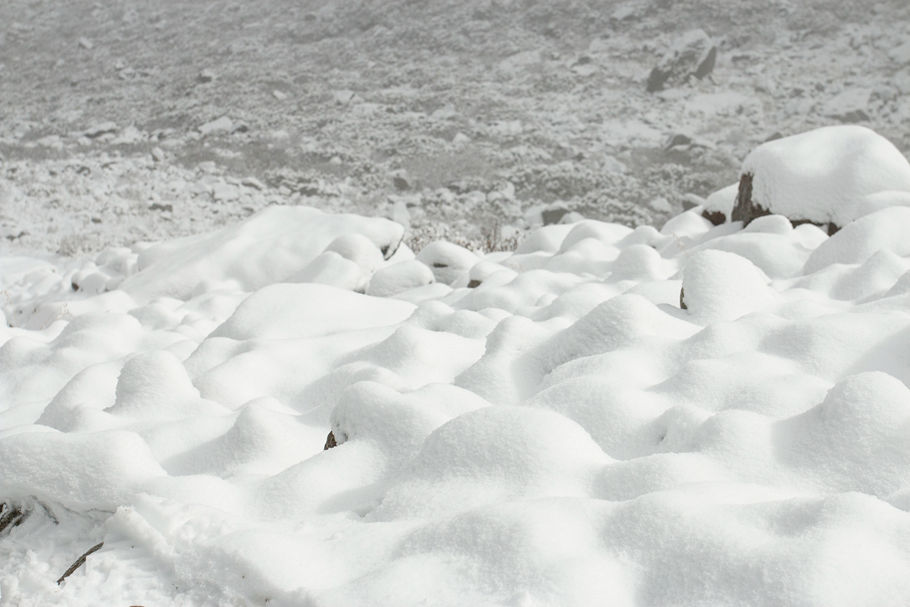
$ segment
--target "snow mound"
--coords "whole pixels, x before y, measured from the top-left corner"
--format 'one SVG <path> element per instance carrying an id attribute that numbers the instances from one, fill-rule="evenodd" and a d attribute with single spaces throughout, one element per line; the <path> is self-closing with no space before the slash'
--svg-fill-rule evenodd
<path id="1" fill-rule="evenodd" d="M 743 162 L 738 197 L 731 219 L 749 221 L 756 216 L 770 212 L 786 216 L 794 221 L 807 221 L 820 225 L 830 225 L 832 231 L 885 204 L 907 203 L 906 197 L 881 200 L 883 191 L 910 192 L 910 163 L 891 142 L 868 128 L 851 125 L 824 127 L 804 133 L 767 142 L 753 150 Z"/>
<path id="2" fill-rule="evenodd" d="M 275 282 L 286 280 L 298 272 L 304 272 L 321 253 L 335 253 L 342 259 L 348 259 L 363 271 L 370 272 L 380 263 L 379 258 L 391 256 L 397 249 L 403 236 L 403 227 L 387 220 L 344 215 L 333 215 L 308 207 L 288 207 L 275 205 L 264 209 L 245 222 L 205 235 L 189 237 L 155 245 L 141 251 L 138 260 L 139 272 L 124 281 L 122 288 L 135 296 L 148 299 L 163 295 L 184 299 L 202 292 L 223 288 L 236 288 L 247 291 Z M 310 276 L 322 268 L 309 268 Z"/>
<path id="3" fill-rule="evenodd" d="M 910 249 L 905 243 L 910 211 L 887 170 L 855 179 L 881 207 L 848 223 L 835 236 L 779 213 L 715 226 L 695 207 L 657 229 L 587 221 L 541 227 L 513 253 L 476 254 L 451 243 L 436 242 L 414 255 L 399 245 L 401 226 L 380 220 L 276 207 L 212 234 L 63 262 L 0 258 L 0 284 L 8 295 L 0 339 L 0 505 L 28 515 L 0 531 L 0 602 L 7 604 L 110 604 L 441 605 L 713 605 L 717 604 L 898 605 L 910 604 L 910 457 L 906 437 L 910 424 Z M 86 548 L 103 543 L 60 587 L 54 582 Z M 97 273 L 107 276 L 103 291 L 71 286 Z M 851 170 L 863 171 L 867 158 L 855 156 Z M 816 162 L 799 156 L 791 170 Z"/>
<path id="4" fill-rule="evenodd" d="M 748 260 L 732 253 L 714 250 L 707 250 L 698 253 L 689 259 L 684 271 L 680 303 L 697 319 L 724 320 L 733 320 L 748 313 L 766 308 L 774 301 L 774 291 L 768 287 L 769 278 L 758 268 Z"/>

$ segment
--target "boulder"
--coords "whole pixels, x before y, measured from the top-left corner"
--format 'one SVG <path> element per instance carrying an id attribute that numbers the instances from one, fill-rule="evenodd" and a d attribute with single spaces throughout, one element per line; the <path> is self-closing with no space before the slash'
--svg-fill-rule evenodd
<path id="1" fill-rule="evenodd" d="M 849 223 L 888 204 L 904 205 L 907 198 L 895 193 L 910 191 L 910 163 L 891 142 L 867 128 L 852 125 L 825 127 L 764 143 L 753 150 L 744 160 L 731 219 L 747 224 L 757 217 L 770 214 L 785 215 L 793 224 L 812 223 L 832 233 Z M 886 197 L 881 194 L 891 191 Z"/>
<path id="2" fill-rule="evenodd" d="M 649 74 L 646 87 L 648 92 L 657 92 L 675 86 L 685 84 L 690 78 L 703 79 L 713 71 L 716 62 L 717 46 L 703 30 L 697 29 L 686 32 L 676 41 Z"/>

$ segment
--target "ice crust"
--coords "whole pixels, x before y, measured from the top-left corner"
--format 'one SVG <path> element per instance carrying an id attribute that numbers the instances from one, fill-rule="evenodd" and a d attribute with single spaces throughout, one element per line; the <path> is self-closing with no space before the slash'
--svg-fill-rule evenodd
<path id="1" fill-rule="evenodd" d="M 0 337 L 0 500 L 31 510 L 25 522 L 0 534 L 0 600 L 3 604 L 348 605 L 741 605 L 896 606 L 910 604 L 910 255 L 910 210 L 898 201 L 847 224 L 834 236 L 776 215 L 713 227 L 694 208 L 662 226 L 631 229 L 594 221 L 541 227 L 511 253 L 476 254 L 449 243 L 434 243 L 416 255 L 399 244 L 402 228 L 384 219 L 329 215 L 307 208 L 275 206 L 221 232 L 131 249 L 113 249 L 86 260 L 0 259 L 0 286 L 6 294 Z M 53 582 L 82 552 L 102 540 L 105 545 L 60 587 Z M 74 291 L 70 283 L 94 275 L 95 288 Z M 872 174 L 868 191 L 894 191 Z M 323 451 L 329 431 L 339 445 Z M 819 184 L 807 173 L 803 192 Z"/>

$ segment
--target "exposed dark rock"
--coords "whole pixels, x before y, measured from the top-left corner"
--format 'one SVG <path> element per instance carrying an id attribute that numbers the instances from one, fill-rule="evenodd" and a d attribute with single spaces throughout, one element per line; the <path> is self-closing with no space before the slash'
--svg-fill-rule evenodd
<path id="1" fill-rule="evenodd" d="M 712 45 L 707 54 L 699 64 L 694 73 L 695 77 L 700 80 L 706 77 L 712 73 L 716 63 L 717 47 Z"/>
<path id="2" fill-rule="evenodd" d="M 727 219 L 723 212 L 719 211 L 709 211 L 705 210 L 702 212 L 702 216 L 716 226 L 725 223 Z"/>
<path id="3" fill-rule="evenodd" d="M 783 138 L 784 136 L 783 134 L 778 131 L 775 131 L 775 132 L 768 136 L 762 143 L 766 143 L 772 141 Z"/>
<path id="4" fill-rule="evenodd" d="M 331 430 L 327 436 L 327 438 L 324 446 L 324 450 L 327 450 L 336 447 L 337 445 L 336 439 L 334 434 Z"/>
<path id="5" fill-rule="evenodd" d="M 397 190 L 401 191 L 405 191 L 410 189 L 410 183 L 404 177 L 400 176 L 394 176 L 392 180 L 394 186 Z"/>
<path id="6" fill-rule="evenodd" d="M 848 111 L 835 117 L 841 122 L 847 124 L 854 124 L 860 122 L 866 122 L 871 120 L 868 114 L 863 109 L 856 109 L 854 110 Z"/>
<path id="7" fill-rule="evenodd" d="M 748 225 L 755 218 L 769 214 L 769 210 L 762 206 L 752 199 L 752 192 L 753 174 L 749 173 L 743 173 L 740 178 L 738 193 L 732 210 L 731 217 L 732 221 L 743 221 L 744 225 Z"/>
<path id="8" fill-rule="evenodd" d="M 6 503 L 0 503 L 0 534 L 4 533 L 7 529 L 11 529 L 21 524 L 29 514 L 28 510 L 24 509 L 20 506 Z"/>
<path id="9" fill-rule="evenodd" d="M 685 302 L 685 297 L 684 290 L 685 289 L 681 288 L 679 298 L 679 304 L 681 309 L 686 310 L 688 309 L 687 305 Z"/>
<path id="10" fill-rule="evenodd" d="M 683 146 L 691 144 L 694 140 L 692 138 L 686 135 L 679 133 L 677 133 L 670 136 L 664 146 L 664 150 L 668 150 L 678 146 Z"/>
<path id="11" fill-rule="evenodd" d="M 541 214 L 543 225 L 550 225 L 559 223 L 562 219 L 570 210 L 563 208 L 555 208 L 544 210 Z"/>
<path id="12" fill-rule="evenodd" d="M 708 76 L 713 70 L 716 63 L 717 47 L 703 30 L 698 29 L 688 32 L 678 39 L 652 70 L 649 75 L 646 86 L 647 92 L 657 92 L 667 88 L 684 84 L 692 77 L 702 79 Z"/>
<path id="13" fill-rule="evenodd" d="M 476 279 L 472 279 L 468 282 L 467 287 L 470 288 L 475 288 L 481 285 L 482 281 Z"/>
<path id="14" fill-rule="evenodd" d="M 398 240 L 388 244 L 383 245 L 380 247 L 380 251 L 384 259 L 384 260 L 388 260 L 395 255 L 404 241 L 404 233 L 402 233 Z"/>

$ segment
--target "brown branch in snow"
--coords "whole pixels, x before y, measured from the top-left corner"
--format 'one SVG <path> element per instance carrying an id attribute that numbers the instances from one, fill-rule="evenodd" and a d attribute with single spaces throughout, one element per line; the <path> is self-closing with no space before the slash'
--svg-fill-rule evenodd
<path id="1" fill-rule="evenodd" d="M 85 563 L 87 557 L 101 548 L 104 543 L 100 542 L 88 550 L 78 558 L 56 582 L 59 585 L 69 576 Z"/>

